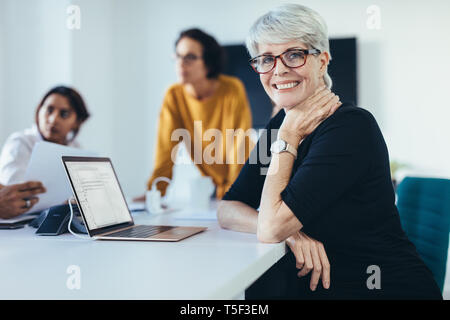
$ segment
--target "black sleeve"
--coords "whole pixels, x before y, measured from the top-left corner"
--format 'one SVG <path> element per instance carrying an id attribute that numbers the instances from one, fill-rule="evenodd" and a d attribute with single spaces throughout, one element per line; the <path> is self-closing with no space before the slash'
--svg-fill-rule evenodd
<path id="1" fill-rule="evenodd" d="M 277 137 L 277 132 L 285 116 L 283 108 L 275 117 L 273 117 L 262 133 L 257 143 L 239 174 L 237 178 L 223 198 L 223 200 L 240 201 L 256 209 L 259 208 L 261 197 L 266 175 L 270 162 L 271 156 L 270 151 L 270 147 Z"/>
<path id="2" fill-rule="evenodd" d="M 304 226 L 317 217 L 336 201 L 369 171 L 372 157 L 370 151 L 373 147 L 375 131 L 376 121 L 367 111 L 354 109 L 348 112 L 338 112 L 326 120 L 318 129 L 312 140 L 310 149 L 288 184 L 281 194 L 282 199 Z"/>

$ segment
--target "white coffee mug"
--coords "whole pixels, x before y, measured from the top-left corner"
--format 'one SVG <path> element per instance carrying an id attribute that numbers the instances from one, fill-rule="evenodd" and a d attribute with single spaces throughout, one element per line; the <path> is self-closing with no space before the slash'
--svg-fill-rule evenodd
<path id="1" fill-rule="evenodd" d="M 162 213 L 163 210 L 161 204 L 161 195 L 160 191 L 155 188 L 146 192 L 146 201 L 145 201 L 147 213 L 148 212 L 152 214 L 158 214 Z"/>

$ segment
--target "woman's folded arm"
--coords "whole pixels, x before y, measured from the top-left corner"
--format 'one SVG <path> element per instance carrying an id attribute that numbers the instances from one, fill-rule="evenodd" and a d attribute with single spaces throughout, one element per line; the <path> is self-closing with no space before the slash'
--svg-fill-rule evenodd
<path id="1" fill-rule="evenodd" d="M 250 206 L 240 201 L 232 201 L 222 200 L 219 204 L 217 214 L 219 224 L 222 228 L 231 230 L 235 231 L 251 233 L 256 233 L 258 211 Z"/>

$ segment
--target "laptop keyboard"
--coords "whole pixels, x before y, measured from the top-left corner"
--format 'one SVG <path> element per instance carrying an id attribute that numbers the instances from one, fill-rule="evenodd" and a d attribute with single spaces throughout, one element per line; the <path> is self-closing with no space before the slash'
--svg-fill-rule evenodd
<path id="1" fill-rule="evenodd" d="M 124 230 L 113 233 L 107 235 L 107 237 L 114 237 L 135 238 L 147 238 L 152 236 L 174 228 L 175 227 L 167 226 L 153 226 L 143 225 L 140 225 Z"/>

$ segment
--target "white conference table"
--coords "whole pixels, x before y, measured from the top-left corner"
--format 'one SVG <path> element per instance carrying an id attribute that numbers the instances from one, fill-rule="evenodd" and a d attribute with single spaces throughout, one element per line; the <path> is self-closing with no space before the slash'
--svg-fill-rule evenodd
<path id="1" fill-rule="evenodd" d="M 132 214 L 136 224 L 180 225 L 187 226 L 208 226 L 206 231 L 178 242 L 99 241 L 80 239 L 68 234 L 57 236 L 40 236 L 35 234 L 35 229 L 28 226 L 17 230 L 0 230 L 0 299 L 235 299 L 244 298 L 243 291 L 282 257 L 286 252 L 285 243 L 271 244 L 259 243 L 254 234 L 235 232 L 221 229 L 217 221 L 206 216 L 195 216 L 194 211 L 188 210 L 153 216 L 144 211 Z"/>

